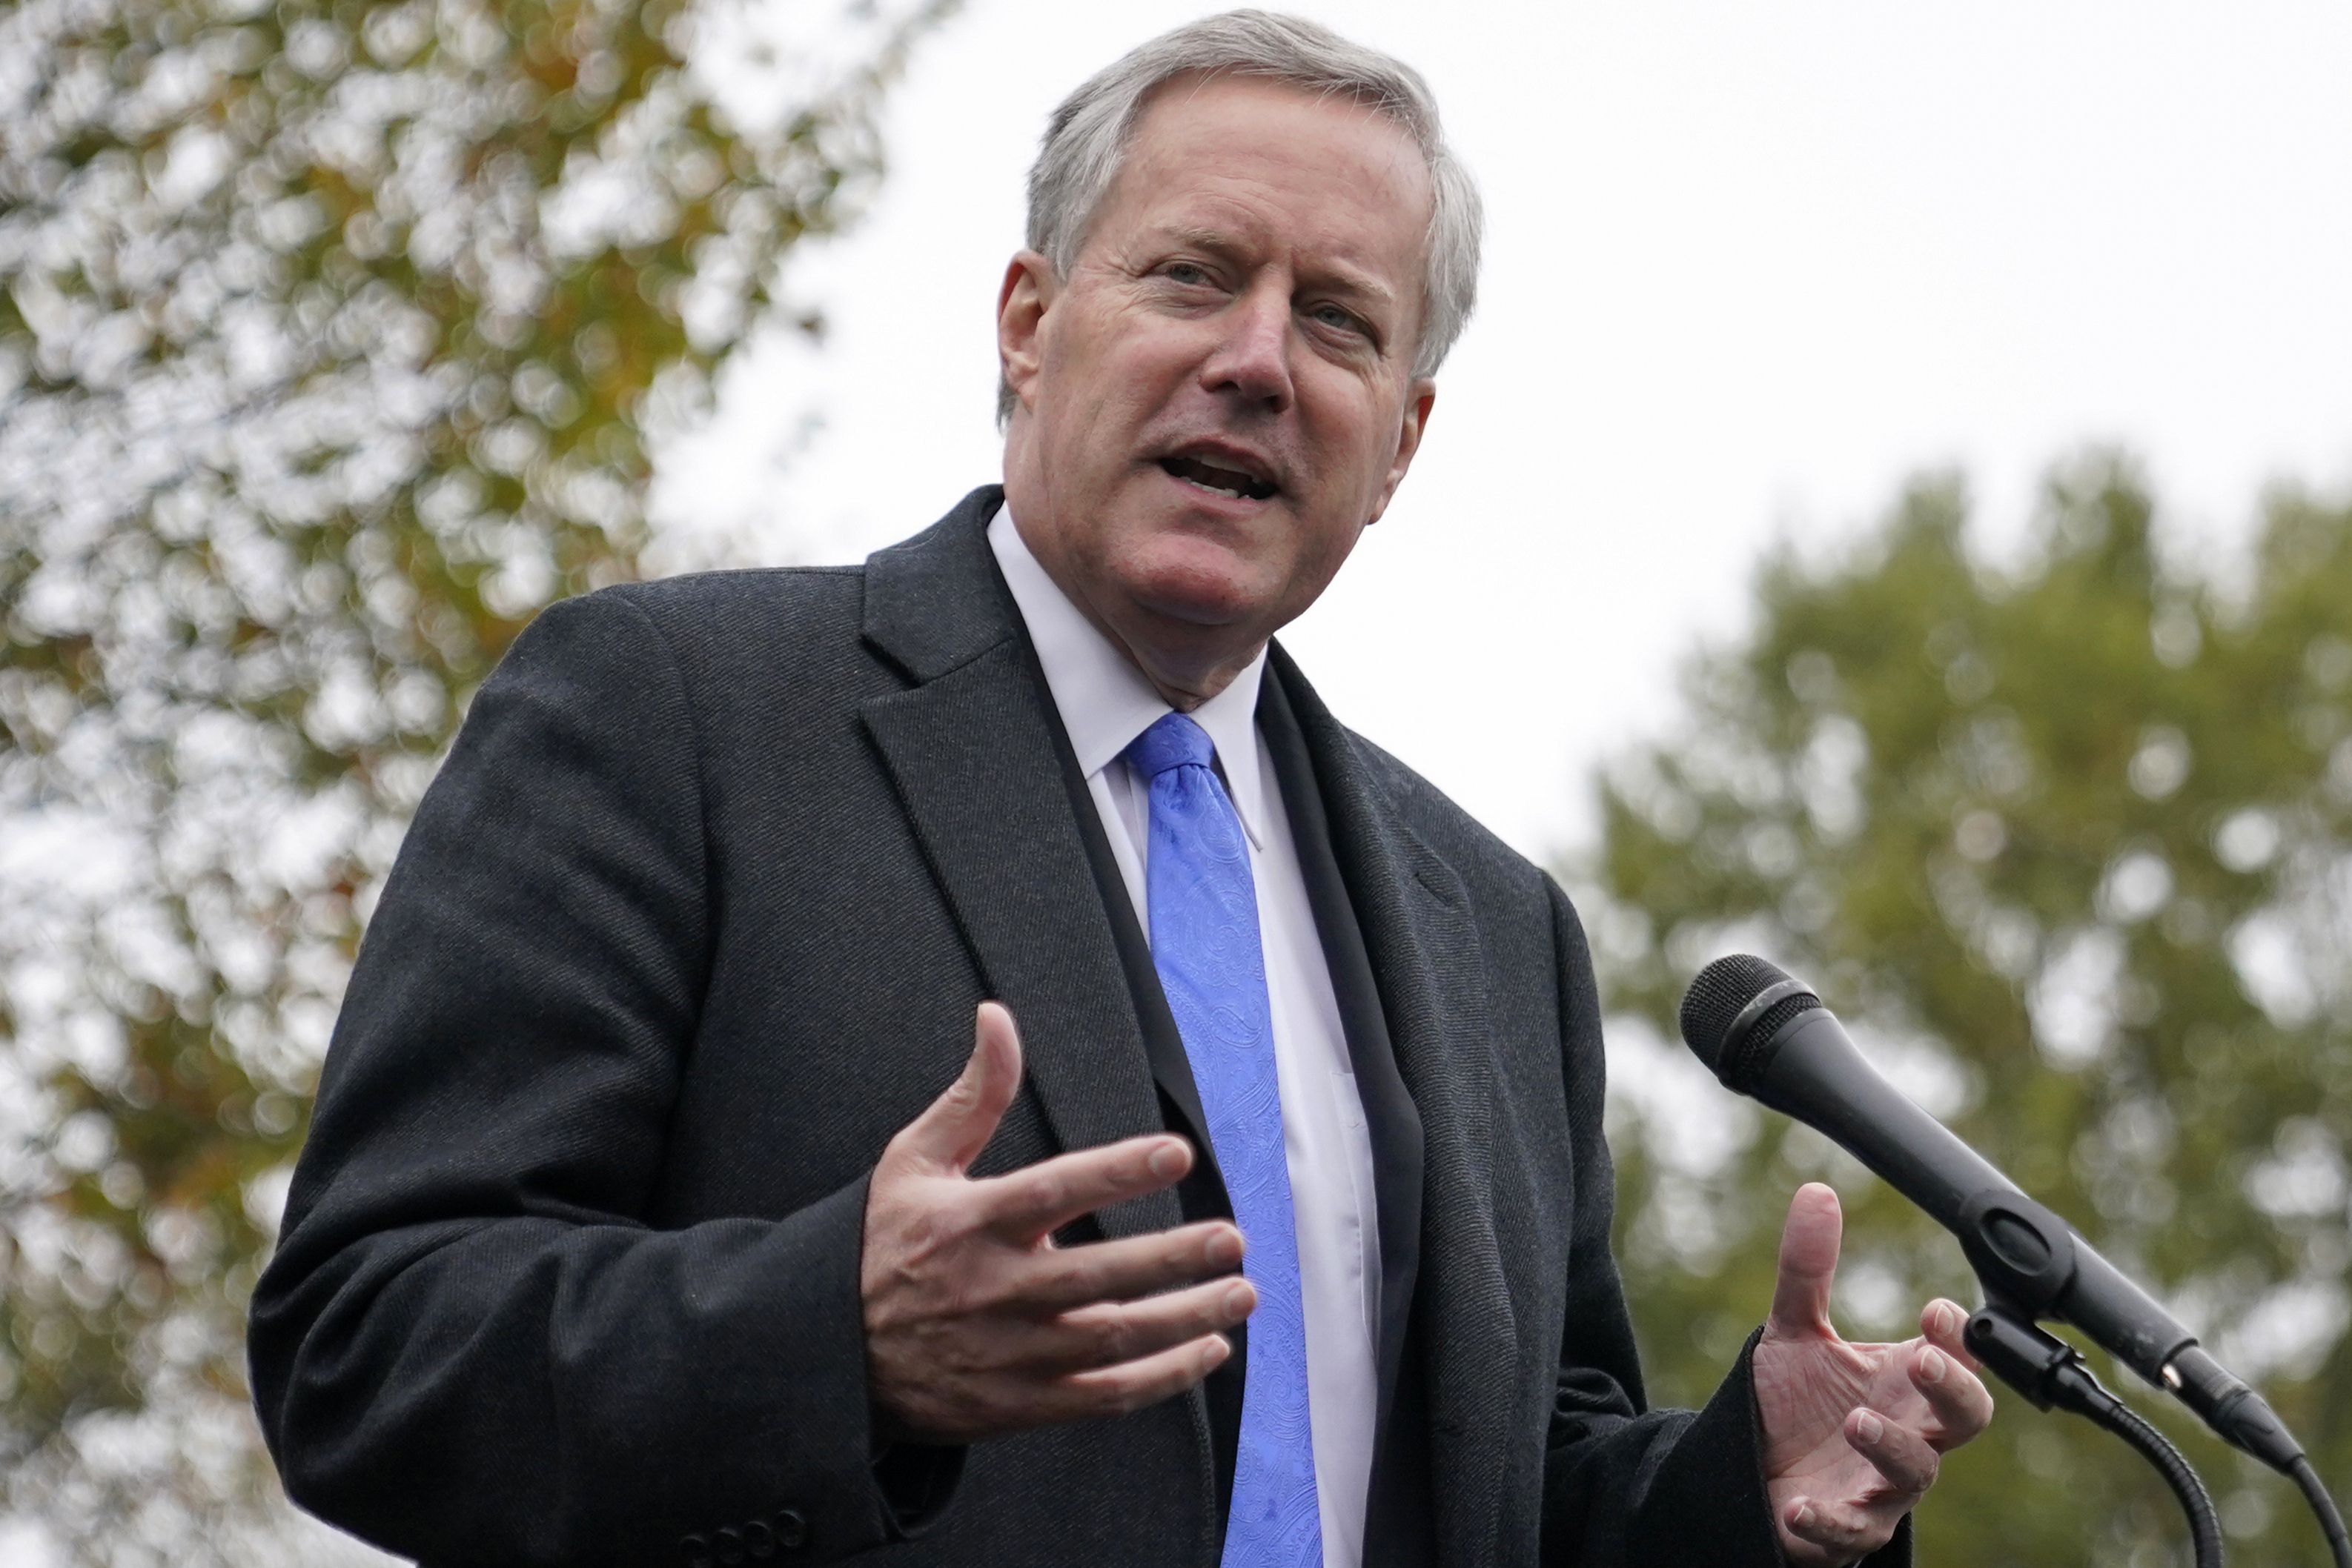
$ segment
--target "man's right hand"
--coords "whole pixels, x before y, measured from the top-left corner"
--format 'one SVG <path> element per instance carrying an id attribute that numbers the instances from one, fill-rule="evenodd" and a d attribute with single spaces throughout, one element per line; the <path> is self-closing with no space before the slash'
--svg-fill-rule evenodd
<path id="1" fill-rule="evenodd" d="M 1236 1274 L 1244 1242 L 1234 1224 L 1218 1220 L 1063 1249 L 1050 1239 L 1054 1229 L 1108 1204 L 1154 1192 L 1181 1179 L 1192 1166 L 1192 1148 L 1176 1135 L 1143 1136 L 1059 1156 L 998 1177 L 973 1180 L 964 1174 L 992 1136 L 1021 1082 L 1020 1042 L 1009 1011 L 989 1001 L 978 1008 L 975 1047 L 961 1076 L 887 1145 L 870 1182 L 860 1280 L 870 1385 L 878 1437 L 954 1445 L 1059 1422 L 1123 1415 L 1192 1387 L 1233 1353 L 1221 1331 L 1244 1321 L 1255 1304 L 1255 1288 Z"/>

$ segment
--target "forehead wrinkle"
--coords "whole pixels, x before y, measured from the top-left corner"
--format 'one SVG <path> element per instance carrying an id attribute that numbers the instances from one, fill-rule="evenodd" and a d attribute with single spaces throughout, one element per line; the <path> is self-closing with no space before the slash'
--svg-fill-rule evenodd
<path id="1" fill-rule="evenodd" d="M 1156 188 L 1175 200 L 1143 198 L 1143 219 L 1122 249 L 1130 264 L 1142 260 L 1130 246 L 1193 246 L 1219 257 L 1250 259 L 1276 246 L 1313 262 L 1301 279 L 1311 286 L 1335 289 L 1400 333 L 1411 333 L 1426 310 L 1427 256 L 1434 195 L 1427 166 L 1410 129 L 1376 105 L 1343 93 L 1307 93 L 1288 83 L 1228 72 L 1172 78 L 1145 99 L 1130 126 L 1121 166 L 1103 205 L 1109 210 Z M 1317 202 L 1303 225 L 1269 225 L 1266 206 L 1284 207 L 1297 190 L 1329 185 L 1338 171 L 1280 138 L 1235 145 L 1222 116 L 1187 122 L 1183 117 L 1221 90 L 1288 98 L 1316 118 L 1342 114 L 1370 136 L 1350 136 L 1323 149 L 1357 171 L 1359 183 L 1386 190 L 1388 203 L 1407 202 L 1429 210 L 1407 251 L 1394 257 L 1371 254 L 1385 249 L 1375 235 L 1351 232 L 1350 214 Z"/>
<path id="2" fill-rule="evenodd" d="M 1187 78 L 1176 78 L 1142 100 L 1129 129 L 1114 189 L 1138 163 L 1158 164 L 1163 171 L 1177 171 L 1201 156 L 1233 151 L 1214 144 L 1223 141 L 1231 127 L 1213 121 L 1187 125 L 1172 145 L 1165 109 L 1180 104 L 1195 108 L 1198 99 L 1218 90 L 1265 91 L 1313 109 L 1318 118 L 1334 111 L 1349 114 L 1381 148 L 1361 143 L 1336 150 L 1343 161 L 1356 162 L 1375 183 L 1400 177 L 1412 196 L 1433 205 L 1434 191 L 1427 159 L 1410 128 L 1375 103 L 1331 88 L 1317 93 L 1287 81 L 1244 72 L 1193 74 L 1181 95 L 1171 90 Z M 1265 162 L 1302 172 L 1316 184 L 1330 179 L 1333 170 L 1287 144 L 1253 143 L 1241 150 L 1245 160 Z M 1264 183 L 1262 177 L 1228 165 L 1215 173 L 1247 183 Z"/>
<path id="3" fill-rule="evenodd" d="M 1213 90 L 1226 87 L 1264 88 L 1289 93 L 1319 108 L 1342 108 L 1357 111 L 1363 120 L 1381 122 L 1422 152 L 1416 129 L 1399 112 L 1400 105 L 1378 93 L 1337 83 L 1311 86 L 1274 71 L 1238 67 L 1220 67 L 1178 74 L 1158 84 L 1138 100 L 1125 126 L 1123 146 L 1130 147 L 1150 110 L 1162 101 L 1194 101 Z"/>

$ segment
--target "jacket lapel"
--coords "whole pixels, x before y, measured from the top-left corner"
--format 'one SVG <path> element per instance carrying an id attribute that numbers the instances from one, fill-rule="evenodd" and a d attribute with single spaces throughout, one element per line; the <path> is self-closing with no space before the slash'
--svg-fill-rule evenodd
<path id="1" fill-rule="evenodd" d="M 1422 1120 L 1424 1176 L 1415 1306 L 1423 1349 L 1432 1461 L 1431 1489 L 1443 1561 L 1484 1563 L 1492 1553 L 1516 1405 L 1516 1326 L 1497 1240 L 1490 1182 L 1496 1082 L 1493 1037 L 1477 977 L 1482 966 L 1465 891 L 1452 868 L 1412 833 L 1348 732 L 1335 721 L 1278 644 L 1271 670 L 1283 683 L 1322 787 L 1334 852 L 1363 935 L 1399 1071 Z"/>
<path id="2" fill-rule="evenodd" d="M 1161 1130 L 1161 1114 L 1148 1058 L 1059 763 L 1051 701 L 1034 677 L 1017 613 L 999 579 L 983 532 L 1002 497 L 993 486 L 976 492 L 937 527 L 871 558 L 866 570 L 865 636 L 913 682 L 908 690 L 867 700 L 860 712 L 992 995 L 1007 1004 L 1021 1029 L 1026 1079 L 1065 1150 L 1093 1146 Z M 1107 1236 L 1130 1235 L 1181 1223 L 1172 1190 L 1104 1209 L 1097 1218 Z"/>
<path id="3" fill-rule="evenodd" d="M 1257 717 L 1261 735 L 1276 773 L 1349 1051 L 1357 1091 L 1371 1144 L 1381 1278 L 1375 1347 L 1379 1384 L 1378 1421 L 1383 1445 L 1390 1437 L 1419 1260 L 1423 1173 L 1423 1134 L 1419 1115 L 1397 1067 L 1376 978 L 1353 903 L 1333 852 L 1326 798 L 1279 672 L 1262 683 Z M 1374 1486 L 1379 1486 L 1383 1458 L 1376 1456 Z"/>

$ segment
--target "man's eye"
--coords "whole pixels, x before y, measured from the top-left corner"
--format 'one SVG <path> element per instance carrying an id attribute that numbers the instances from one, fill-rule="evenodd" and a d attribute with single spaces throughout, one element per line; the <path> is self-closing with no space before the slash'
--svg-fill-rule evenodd
<path id="1" fill-rule="evenodd" d="M 1205 285 L 1212 281 L 1207 270 L 1197 264 L 1186 262 L 1174 262 L 1164 267 L 1162 275 L 1171 281 L 1186 286 Z"/>
<path id="2" fill-rule="evenodd" d="M 1362 331 L 1362 324 L 1352 313 L 1336 305 L 1327 304 L 1314 308 L 1310 312 L 1311 318 L 1320 323 L 1336 329 L 1358 332 Z"/>

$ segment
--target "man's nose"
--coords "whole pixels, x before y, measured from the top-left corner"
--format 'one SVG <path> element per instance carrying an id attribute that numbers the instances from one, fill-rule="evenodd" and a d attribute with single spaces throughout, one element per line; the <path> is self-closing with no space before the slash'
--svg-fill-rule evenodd
<path id="1" fill-rule="evenodd" d="M 1269 281 L 1241 295 L 1221 316 L 1226 330 L 1202 368 L 1202 383 L 1211 392 L 1229 392 L 1269 413 L 1282 413 L 1289 407 L 1294 395 L 1290 364 L 1293 323 L 1288 290 Z"/>

